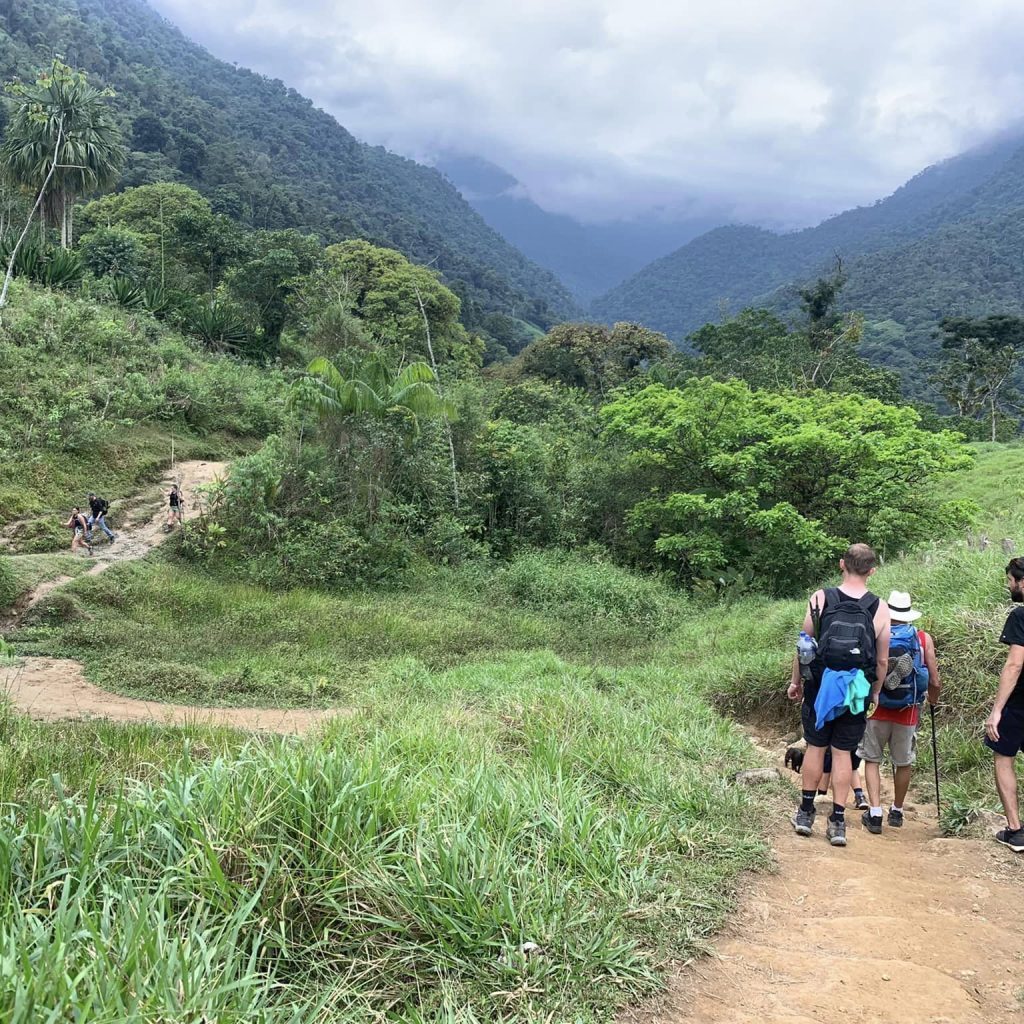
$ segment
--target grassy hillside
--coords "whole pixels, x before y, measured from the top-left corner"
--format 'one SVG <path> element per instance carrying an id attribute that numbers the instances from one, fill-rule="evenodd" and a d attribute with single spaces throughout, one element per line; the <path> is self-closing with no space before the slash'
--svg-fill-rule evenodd
<path id="1" fill-rule="evenodd" d="M 427 573 L 409 591 L 330 594 L 299 590 L 273 593 L 165 560 L 126 565 L 71 584 L 73 620 L 25 627 L 13 637 L 18 652 L 73 655 L 84 660 L 90 678 L 120 691 L 189 701 L 331 703 L 347 710 L 320 742 L 251 741 L 193 730 L 183 748 L 164 732 L 93 725 L 40 726 L 7 717 L 0 761 L 0 797 L 12 809 L 2 836 L 5 898 L 0 917 L 6 947 L 32 951 L 29 964 L 0 996 L 7 1018 L 22 1021 L 56 991 L 89 1022 L 114 1009 L 126 1020 L 148 1020 L 158 1005 L 224 1019 L 478 1021 L 605 1020 L 616 1006 L 655 988 L 669 959 L 693 953 L 727 910 L 738 871 L 760 861 L 760 813 L 730 776 L 754 757 L 738 731 L 712 710 L 775 720 L 783 731 L 796 725 L 796 714 L 781 698 L 800 602 L 747 597 L 708 606 L 595 560 L 552 554 L 524 554 L 503 568 L 478 564 Z M 960 829 L 972 808 L 996 805 L 976 727 L 1003 654 L 995 639 L 1006 605 L 998 545 L 979 552 L 955 543 L 923 550 L 883 568 L 876 589 L 909 588 L 926 613 L 944 669 L 946 701 L 940 730 L 947 826 Z M 982 505 L 992 538 L 1020 529 L 1019 448 L 986 446 L 953 488 Z M 78 926 L 103 920 L 103 955 Z M 37 918 L 20 912 L 60 893 Z M 927 800 L 928 761 L 924 757 L 919 796 Z"/>
<path id="2" fill-rule="evenodd" d="M 281 371 L 260 369 L 226 356 L 204 352 L 150 317 L 82 298 L 16 284 L 0 325 L 0 375 L 7 383 L 0 397 L 0 520 L 5 536 L 19 551 L 50 550 L 67 542 L 62 526 L 72 505 L 83 505 L 90 489 L 115 502 L 138 491 L 140 483 L 156 478 L 170 463 L 172 441 L 177 459 L 223 457 L 249 450 L 282 423 L 284 375 Z"/>
<path id="3" fill-rule="evenodd" d="M 86 617 L 72 624 L 25 629 L 16 638 L 18 650 L 76 652 L 108 686 L 185 699 L 335 701 L 349 710 L 320 742 L 247 744 L 194 732 L 182 754 L 160 732 L 82 727 L 40 727 L 9 719 L 0 766 L 0 799 L 16 802 L 2 842 L 6 901 L 0 908 L 0 932 L 32 956 L 31 966 L 0 995 L 3 1010 L 39 1005 L 93 954 L 88 932 L 57 954 L 52 943 L 59 931 L 102 915 L 107 939 L 68 1002 L 96 1021 L 99 1007 L 142 1022 L 160 1004 L 218 1019 L 481 1021 L 606 1020 L 615 1006 L 655 989 L 670 959 L 694 952 L 727 911 L 738 872 L 761 861 L 762 847 L 748 793 L 729 779 L 752 758 L 744 739 L 666 666 L 649 664 L 644 654 L 683 609 L 673 594 L 609 566 L 529 555 L 502 572 L 463 571 L 433 579 L 416 593 L 343 597 L 297 591 L 275 596 L 157 563 L 122 567 L 72 588 Z M 15 908 L 37 904 L 54 881 L 62 894 L 54 910 L 31 927 Z M 26 862 L 42 835 L 70 816 L 74 821 L 30 873 Z M 74 749 L 91 741 L 110 746 L 109 764 Z M 45 781 L 59 772 L 59 795 Z"/>
<path id="4" fill-rule="evenodd" d="M 0 0 L 0 76 L 28 75 L 58 52 L 117 91 L 115 106 L 133 152 L 123 182 L 128 185 L 171 179 L 195 186 L 214 199 L 218 210 L 259 228 L 294 227 L 321 234 L 328 243 L 357 235 L 400 250 L 418 261 L 433 263 L 468 301 L 465 313 L 472 320 L 473 311 L 517 313 L 544 326 L 574 312 L 573 302 L 562 285 L 493 231 L 437 171 L 358 141 L 333 119 L 282 83 L 220 61 L 189 40 L 140 0 Z"/>

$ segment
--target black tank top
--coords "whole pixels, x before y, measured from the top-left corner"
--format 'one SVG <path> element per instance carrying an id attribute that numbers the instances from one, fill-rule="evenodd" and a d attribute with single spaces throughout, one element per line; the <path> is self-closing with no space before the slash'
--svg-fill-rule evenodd
<path id="1" fill-rule="evenodd" d="M 805 685 L 805 700 L 809 703 L 813 704 L 819 690 L 824 667 L 820 660 L 816 658 L 811 667 L 811 678 Z M 826 608 L 835 607 L 836 603 L 848 602 L 855 603 L 862 600 L 846 593 L 840 588 L 826 588 L 824 592 L 824 603 L 820 611 L 823 616 Z M 865 606 L 865 610 L 873 619 L 877 612 L 880 602 L 880 598 L 869 591 L 863 596 L 872 598 Z M 863 669 L 865 675 L 870 682 L 875 682 L 876 671 L 874 662 Z"/>

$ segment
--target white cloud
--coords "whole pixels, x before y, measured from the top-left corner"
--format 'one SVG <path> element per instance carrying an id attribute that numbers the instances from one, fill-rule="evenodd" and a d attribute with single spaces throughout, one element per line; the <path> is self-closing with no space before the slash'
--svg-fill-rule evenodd
<path id="1" fill-rule="evenodd" d="M 887 193 L 925 165 L 960 151 L 1017 119 L 1024 103 L 1024 74 L 1019 69 L 1018 41 L 1024 36 L 1024 7 L 1014 0 L 903 0 L 898 5 L 884 0 L 555 0 L 390 0 L 374 5 L 346 0 L 151 0 L 158 9 L 218 56 L 282 79 L 329 111 L 358 137 L 423 159 L 446 148 L 484 156 L 515 174 L 544 206 L 589 218 L 611 217 L 658 206 L 712 205 L 764 220 L 804 222 Z"/>

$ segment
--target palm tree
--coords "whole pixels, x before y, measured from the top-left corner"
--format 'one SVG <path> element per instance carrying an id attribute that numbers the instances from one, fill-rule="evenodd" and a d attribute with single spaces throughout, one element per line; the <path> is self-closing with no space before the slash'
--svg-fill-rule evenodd
<path id="1" fill-rule="evenodd" d="M 295 383 L 289 397 L 290 407 L 314 413 L 321 421 L 338 420 L 347 439 L 350 465 L 359 464 L 353 453 L 361 448 L 369 455 L 365 485 L 365 504 L 368 522 L 372 524 L 377 517 L 387 480 L 401 463 L 396 463 L 394 445 L 381 438 L 381 431 L 360 429 L 359 420 L 396 421 L 408 441 L 419 434 L 422 419 L 455 419 L 455 408 L 438 394 L 434 371 L 424 362 L 414 362 L 395 369 L 382 352 L 377 351 L 357 362 L 347 374 L 325 358 L 317 358 L 307 367 L 307 375 Z M 352 475 L 353 497 L 363 490 L 362 484 Z"/>
<path id="2" fill-rule="evenodd" d="M 293 407 L 305 408 L 325 420 L 333 416 L 366 415 L 378 419 L 399 417 L 413 436 L 419 433 L 421 419 L 454 418 L 454 408 L 437 394 L 435 373 L 426 362 L 412 362 L 396 371 L 381 352 L 375 352 L 354 366 L 351 372 L 345 374 L 326 358 L 317 358 L 307 368 L 307 377 L 297 384 L 289 398 Z"/>
<path id="3" fill-rule="evenodd" d="M 46 224 L 60 229 L 62 247 L 69 248 L 73 241 L 73 208 L 77 197 L 109 187 L 115 182 L 124 162 L 125 150 L 118 128 L 109 116 L 104 101 L 113 94 L 89 84 L 86 73 L 74 70 L 56 58 L 48 71 L 40 73 L 34 84 L 15 83 L 7 89 L 21 101 L 8 126 L 0 154 L 0 173 L 12 184 L 34 192 L 42 190 L 42 216 Z"/>

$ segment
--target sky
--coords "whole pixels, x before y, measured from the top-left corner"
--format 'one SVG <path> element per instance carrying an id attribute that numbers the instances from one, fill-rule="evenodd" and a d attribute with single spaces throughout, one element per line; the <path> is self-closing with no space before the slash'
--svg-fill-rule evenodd
<path id="1" fill-rule="evenodd" d="M 669 218 L 721 211 L 730 218 L 777 226 L 800 226 L 882 197 L 925 166 L 967 149 L 1017 122 L 1024 107 L 1024 67 L 1018 55 L 1024 34 L 1024 5 L 1015 0 L 687 0 L 326 0 L 150 0 L 152 5 L 215 55 L 284 81 L 328 111 L 360 139 L 427 162 L 449 151 L 480 156 L 510 171 L 542 207 L 593 222 L 659 212 Z"/>

